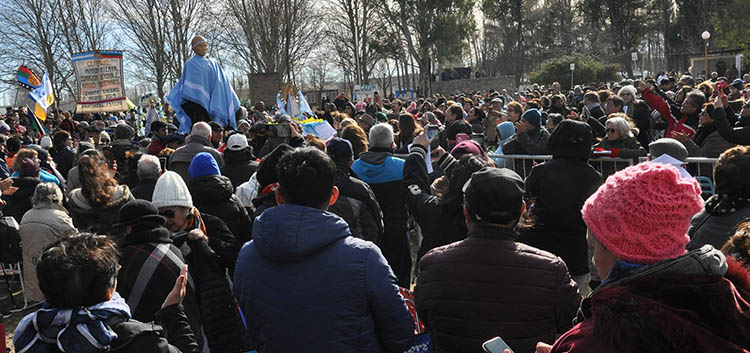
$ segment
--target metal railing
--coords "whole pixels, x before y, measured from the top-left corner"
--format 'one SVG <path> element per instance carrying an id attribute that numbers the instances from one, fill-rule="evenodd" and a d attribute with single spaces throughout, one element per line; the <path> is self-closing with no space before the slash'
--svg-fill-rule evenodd
<path id="1" fill-rule="evenodd" d="M 489 158 L 493 159 L 498 167 L 505 167 L 515 171 L 525 179 L 533 166 L 553 159 L 553 155 L 512 155 L 488 154 Z M 615 172 L 633 165 L 639 163 L 648 161 L 648 157 L 644 156 L 637 159 L 627 158 L 598 157 L 589 159 L 589 163 L 597 170 L 602 173 L 605 178 Z M 717 160 L 716 158 L 694 157 L 689 157 L 686 161 L 686 165 L 685 169 L 693 176 L 704 176 L 713 180 L 713 167 Z M 401 158 L 409 157 L 407 154 L 394 155 Z M 506 163 L 497 163 L 501 159 Z"/>

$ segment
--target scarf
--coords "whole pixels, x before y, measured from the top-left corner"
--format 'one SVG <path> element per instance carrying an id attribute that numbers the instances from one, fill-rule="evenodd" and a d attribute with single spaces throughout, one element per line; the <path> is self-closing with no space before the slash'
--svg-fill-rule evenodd
<path id="1" fill-rule="evenodd" d="M 75 309 L 62 309 L 50 308 L 46 302 L 41 309 L 24 317 L 20 322 L 15 332 L 14 343 L 17 353 L 43 353 L 60 351 L 82 353 L 95 352 L 108 349 L 110 344 L 117 338 L 117 334 L 113 331 L 112 327 L 129 320 L 131 316 L 129 307 L 119 294 L 115 293 L 110 300 L 88 307 L 82 307 Z"/>
<path id="2" fill-rule="evenodd" d="M 188 225 L 186 229 L 189 230 L 196 229 L 200 229 L 207 237 L 208 235 L 205 225 L 197 208 L 193 207 L 192 211 L 194 213 L 193 214 Z"/>
<path id="3" fill-rule="evenodd" d="M 717 129 L 714 124 L 709 124 L 711 125 L 701 125 L 696 131 L 696 133 L 694 137 L 693 136 L 693 141 L 699 146 L 701 146 L 707 137 L 712 133 L 717 130 Z"/>
<path id="4" fill-rule="evenodd" d="M 710 197 L 705 204 L 705 209 L 707 213 L 716 216 L 721 216 L 731 214 L 738 210 L 750 207 L 750 197 L 725 194 L 717 194 Z"/>

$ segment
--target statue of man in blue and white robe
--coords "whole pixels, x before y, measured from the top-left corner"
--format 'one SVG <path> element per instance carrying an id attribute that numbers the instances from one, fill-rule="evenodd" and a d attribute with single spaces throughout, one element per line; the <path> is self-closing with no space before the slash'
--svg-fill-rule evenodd
<path id="1" fill-rule="evenodd" d="M 189 133 L 193 124 L 199 121 L 217 121 L 223 126 L 229 125 L 236 129 L 235 115 L 240 106 L 240 102 L 230 83 L 228 78 L 217 61 L 206 56 L 208 44 L 202 36 L 196 36 L 191 42 L 191 46 L 195 54 L 185 63 L 182 75 L 170 92 L 166 100 L 175 112 L 175 117 L 180 122 L 179 133 Z"/>

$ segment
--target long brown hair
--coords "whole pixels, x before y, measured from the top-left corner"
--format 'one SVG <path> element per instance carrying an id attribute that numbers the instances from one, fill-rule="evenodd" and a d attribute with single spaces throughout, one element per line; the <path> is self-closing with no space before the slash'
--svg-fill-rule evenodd
<path id="1" fill-rule="evenodd" d="M 345 127 L 342 131 L 342 135 L 341 137 L 351 142 L 354 156 L 354 159 L 358 159 L 360 154 L 368 151 L 369 142 L 367 136 L 362 128 L 357 125 L 352 125 Z"/>
<path id="2" fill-rule="evenodd" d="M 415 136 L 422 132 L 422 128 L 417 125 L 413 117 L 409 114 L 401 114 L 398 120 L 399 126 L 398 139 L 399 143 L 406 143 Z"/>
<path id="3" fill-rule="evenodd" d="M 113 192 L 118 185 L 117 181 L 108 173 L 108 166 L 105 160 L 101 156 L 83 155 L 78 163 L 82 194 L 92 207 L 99 207 L 105 205 L 111 200 Z"/>

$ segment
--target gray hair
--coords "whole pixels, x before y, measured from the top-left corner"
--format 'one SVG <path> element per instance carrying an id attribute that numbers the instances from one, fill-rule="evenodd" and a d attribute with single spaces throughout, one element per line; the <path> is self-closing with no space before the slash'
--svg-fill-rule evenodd
<path id="1" fill-rule="evenodd" d="M 386 123 L 380 123 L 375 125 L 370 129 L 369 136 L 370 149 L 375 148 L 391 148 L 393 144 L 394 135 L 393 128 L 390 124 Z"/>
<path id="2" fill-rule="evenodd" d="M 621 138 L 630 137 L 634 137 L 631 127 L 626 119 L 618 116 L 619 117 L 613 117 L 606 120 L 606 125 L 612 124 L 614 129 L 618 132 Z"/>
<path id="3" fill-rule="evenodd" d="M 34 193 L 32 199 L 32 205 L 36 206 L 45 203 L 51 203 L 59 205 L 62 205 L 62 193 L 59 187 L 55 183 L 51 182 L 45 182 L 37 185 Z"/>
<path id="4" fill-rule="evenodd" d="M 198 122 L 194 124 L 192 128 L 191 135 L 195 135 L 203 137 L 207 139 L 210 137 L 211 133 L 211 128 L 209 124 L 205 122 Z"/>
<path id="5" fill-rule="evenodd" d="M 142 155 L 139 160 L 137 166 L 137 175 L 139 180 L 150 179 L 158 179 L 161 172 L 161 165 L 158 157 L 151 155 Z"/>

